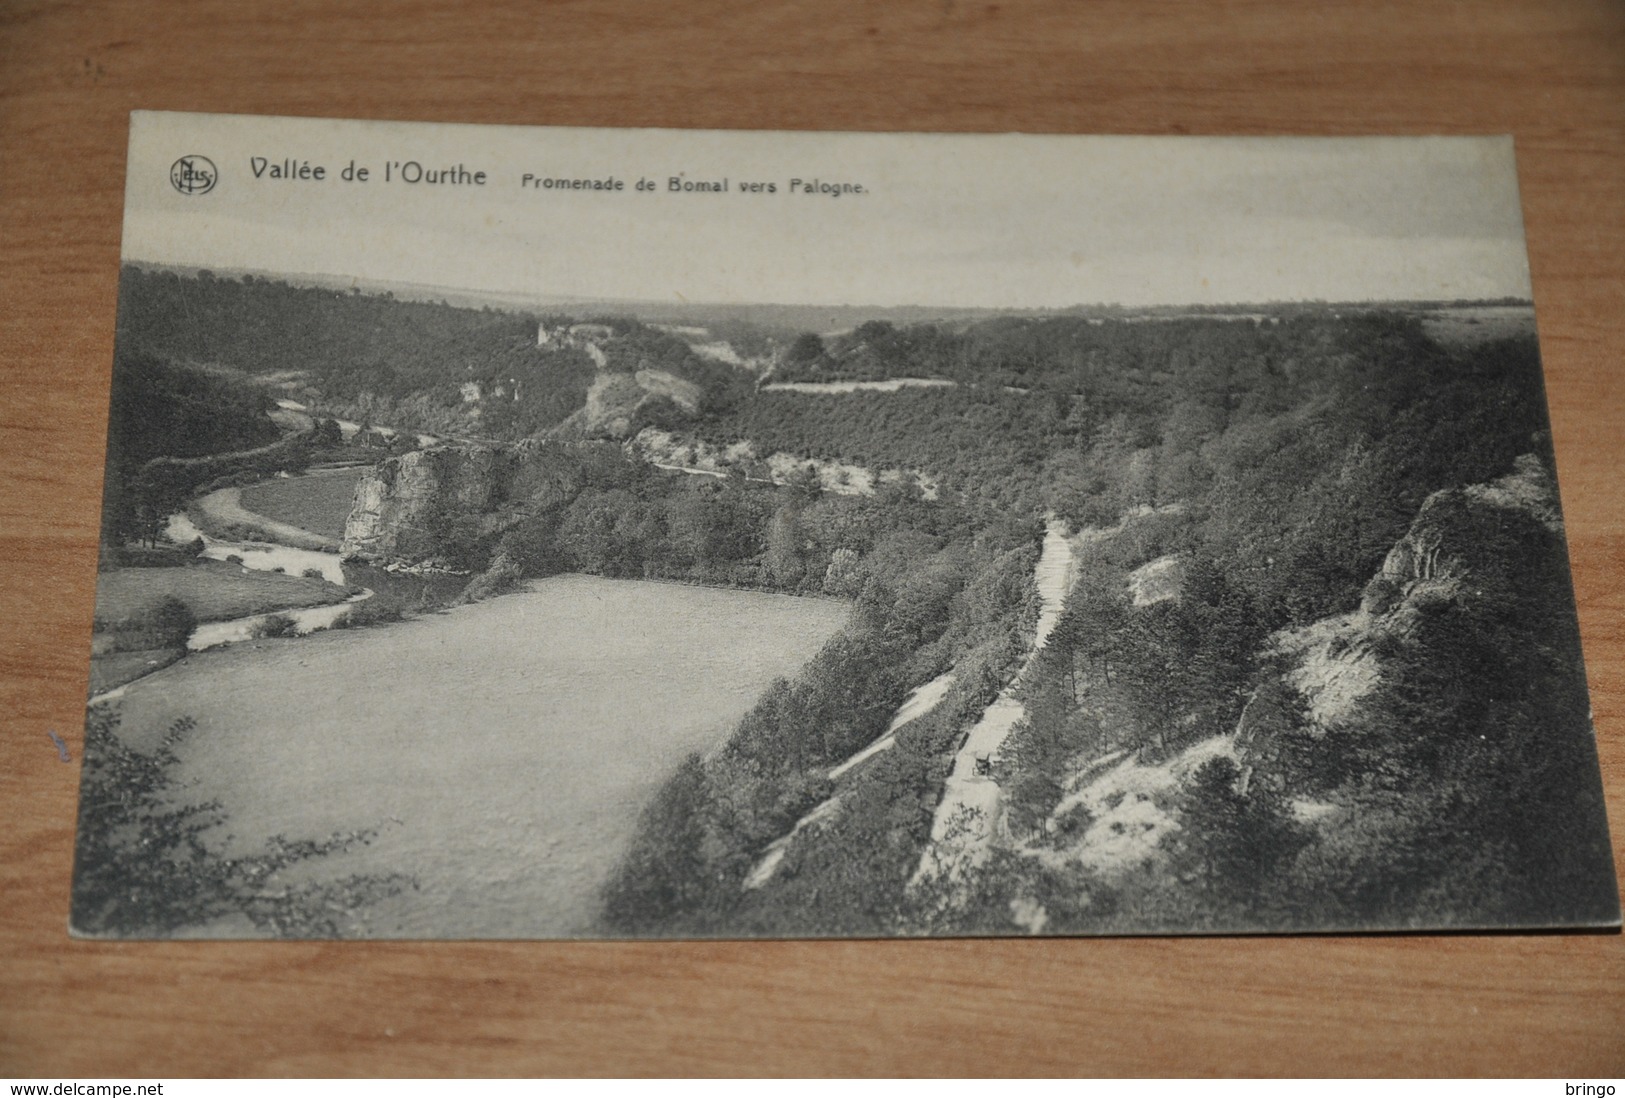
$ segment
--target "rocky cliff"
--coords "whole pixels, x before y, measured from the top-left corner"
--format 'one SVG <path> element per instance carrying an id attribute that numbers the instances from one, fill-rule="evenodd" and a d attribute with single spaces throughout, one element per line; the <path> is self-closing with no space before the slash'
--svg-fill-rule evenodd
<path id="1" fill-rule="evenodd" d="M 1439 925 L 1547 925 L 1581 918 L 1618 920 L 1597 759 L 1555 485 L 1543 462 L 1525 455 L 1509 475 L 1430 496 L 1365 590 L 1358 610 L 1273 637 L 1276 668 L 1262 675 L 1234 740 L 1239 794 L 1277 798 L 1311 846 L 1293 865 L 1291 887 L 1313 897 L 1338 921 L 1387 923 L 1420 917 Z"/>
<path id="2" fill-rule="evenodd" d="M 584 406 L 550 431 L 556 439 L 628 439 L 647 425 L 669 425 L 684 421 L 698 409 L 703 394 L 699 386 L 667 372 L 653 369 L 638 369 L 634 373 L 601 372 L 590 387 Z"/>
<path id="3" fill-rule="evenodd" d="M 515 444 L 453 444 L 402 454 L 379 463 L 358 482 L 340 550 L 345 557 L 369 561 L 468 566 L 468 550 L 512 525 L 534 509 L 567 500 L 597 467 L 623 466 L 629 460 L 612 444 L 527 441 Z"/>
<path id="4" fill-rule="evenodd" d="M 1066 831 L 1074 813 L 1089 826 L 1067 843 L 1044 845 L 1040 855 L 1054 864 L 1075 863 L 1114 880 L 1161 857 L 1162 838 L 1182 828 L 1181 807 L 1202 764 L 1220 756 L 1236 763 L 1237 792 L 1268 791 L 1303 825 L 1341 826 L 1349 803 L 1376 788 L 1403 790 L 1436 782 L 1441 769 L 1463 775 L 1483 766 L 1460 748 L 1490 753 L 1510 724 L 1501 705 L 1475 706 L 1499 688 L 1524 690 L 1538 707 L 1554 680 L 1584 686 L 1566 607 L 1566 568 L 1555 485 L 1540 460 L 1525 455 L 1509 474 L 1492 482 L 1439 491 L 1428 497 L 1365 589 L 1359 608 L 1269 637 L 1261 667 L 1234 732 L 1212 736 L 1167 759 L 1144 760 L 1121 748 L 1076 759 L 1046 829 L 1052 836 Z M 1157 601 L 1141 592 L 1172 569 L 1175 558 L 1162 558 L 1134 573 L 1136 605 Z"/>
<path id="5" fill-rule="evenodd" d="M 1442 490 L 1427 498 L 1404 536 L 1392 548 L 1353 611 L 1275 634 L 1268 647 L 1279 677 L 1266 676 L 1238 728 L 1237 747 L 1243 760 L 1288 786 L 1303 784 L 1306 753 L 1283 740 L 1334 741 L 1340 736 L 1371 736 L 1377 716 L 1395 707 L 1422 663 L 1439 669 L 1466 658 L 1461 644 L 1483 645 L 1502 625 L 1532 624 L 1530 616 L 1562 612 L 1567 589 L 1566 562 L 1556 484 L 1539 458 L 1524 454 L 1511 473 L 1489 483 Z M 1578 675 L 1578 650 L 1558 652 L 1573 641 L 1567 631 L 1561 636 L 1535 636 L 1556 655 L 1572 658 Z M 1451 678 L 1465 684 L 1482 669 L 1464 664 Z M 1322 774 L 1313 786 L 1354 779 L 1354 773 Z M 1410 729 L 1411 737 L 1430 729 Z"/>

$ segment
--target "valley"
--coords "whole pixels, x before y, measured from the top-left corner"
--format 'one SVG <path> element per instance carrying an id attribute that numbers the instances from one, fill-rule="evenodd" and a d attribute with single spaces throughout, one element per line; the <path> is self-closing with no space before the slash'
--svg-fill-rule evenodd
<path id="1" fill-rule="evenodd" d="M 127 277 L 121 384 L 165 417 L 113 419 L 105 532 L 106 668 L 91 712 L 109 760 L 168 759 L 146 813 L 215 812 L 206 859 L 278 866 L 264 884 L 219 884 L 213 901 L 128 923 L 147 934 L 262 935 L 293 924 L 345 936 L 811 936 L 1190 932 L 1522 925 L 1611 918 L 1607 847 L 1530 311 L 1514 303 L 1286 303 L 1211 310 L 887 313 L 811 330 L 777 307 L 484 307 L 147 270 Z M 115 866 L 76 910 L 120 927 Z"/>

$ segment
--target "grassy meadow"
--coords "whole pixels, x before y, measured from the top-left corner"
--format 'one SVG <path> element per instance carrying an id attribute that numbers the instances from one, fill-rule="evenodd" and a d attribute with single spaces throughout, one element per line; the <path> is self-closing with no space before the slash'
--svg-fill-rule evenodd
<path id="1" fill-rule="evenodd" d="M 346 589 L 319 579 L 246 569 L 233 563 L 209 560 L 199 560 L 180 567 L 158 568 L 119 568 L 99 574 L 95 604 L 95 618 L 98 632 L 141 623 L 164 599 L 173 598 L 184 604 L 197 621 L 219 621 L 290 608 L 300 608 L 342 601 L 347 595 Z"/>
<path id="2" fill-rule="evenodd" d="M 241 489 L 241 504 L 248 511 L 327 538 L 341 539 L 352 504 L 355 487 L 364 471 L 360 466 L 310 472 L 302 476 L 270 479 Z"/>
<path id="3" fill-rule="evenodd" d="M 229 620 L 262 613 L 341 602 L 349 595 L 345 588 L 316 578 L 250 570 L 233 563 L 200 559 L 182 565 L 162 567 L 123 567 L 104 570 L 98 575 L 89 687 L 92 696 L 118 687 L 173 663 L 184 655 L 188 638 L 199 622 Z"/>

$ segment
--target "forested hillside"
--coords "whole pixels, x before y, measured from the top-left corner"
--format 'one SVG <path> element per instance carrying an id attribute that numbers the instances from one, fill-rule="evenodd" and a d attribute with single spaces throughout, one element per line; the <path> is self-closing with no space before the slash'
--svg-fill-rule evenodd
<path id="1" fill-rule="evenodd" d="M 1213 319 L 1134 323 L 1065 318 L 991 321 L 955 332 L 897 332 L 876 324 L 830 341 L 801 341 L 798 378 L 948 377 L 959 385 L 883 392 L 764 392 L 730 418 L 704 424 L 716 444 L 730 438 L 832 460 L 921 470 L 978 514 L 1055 512 L 1078 529 L 1076 580 L 1057 631 L 1025 689 L 1026 715 L 989 768 L 999 787 L 995 847 L 968 877 L 908 885 L 896 870 L 863 878 L 868 912 L 844 928 L 898 927 L 983 932 L 1540 922 L 1580 905 L 1604 919 L 1614 904 L 1555 494 L 1527 486 L 1549 481 L 1551 461 L 1534 333 L 1468 341 L 1438 339 L 1414 311 L 1325 312 L 1268 322 Z M 846 813 L 798 831 L 785 877 L 737 900 L 742 925 L 784 932 L 800 924 L 793 898 L 846 879 L 873 856 L 872 823 Z M 1371 676 L 1334 734 L 1310 718 L 1313 673 L 1284 667 L 1289 638 L 1361 609 L 1377 588 L 1410 600 L 1402 627 L 1388 621 L 1345 643 L 1379 655 L 1333 674 L 1332 697 L 1350 693 L 1349 677 Z M 1470 514 L 1428 536 L 1457 587 L 1441 595 L 1433 572 L 1384 577 L 1384 561 L 1449 499 L 1511 494 L 1546 499 L 1540 522 L 1510 510 Z M 917 818 L 889 837 L 921 856 L 929 846 Z"/>
<path id="2" fill-rule="evenodd" d="M 1211 559 L 1186 551 L 1177 570 L 1147 567 L 1139 519 L 1089 543 L 1068 608 L 1027 692 L 1027 715 L 998 758 L 1002 841 L 984 867 L 941 894 L 915 897 L 931 926 L 983 933 L 1027 929 L 1036 910 L 1049 932 L 1541 925 L 1574 918 L 1608 921 L 1618 911 L 1555 493 L 1544 459 L 1528 453 L 1503 477 L 1430 495 L 1355 596 L 1337 600 L 1327 615 L 1269 633 L 1245 587 L 1228 582 Z M 1143 583 L 1152 570 L 1174 573 L 1174 582 Z M 1028 903 L 1026 924 L 1011 907 L 1012 898 Z"/>
<path id="3" fill-rule="evenodd" d="M 654 800 L 604 898 L 604 928 L 634 934 L 1108 931 L 1507 924 L 1608 916 L 1613 894 L 1531 314 L 1506 307 L 1484 325 L 1470 308 L 1290 305 L 1257 312 L 976 316 L 900 326 L 883 319 L 783 339 L 734 316 L 734 335 L 770 364 L 764 377 L 715 349 L 730 330 L 662 328 L 635 316 L 504 313 L 273 283 L 128 270 L 120 315 L 121 383 L 168 391 L 183 377 L 239 377 L 175 397 L 170 417 L 219 406 L 216 444 L 254 440 L 268 385 L 363 422 L 516 442 L 515 473 L 500 502 L 436 511 L 430 533 L 437 562 L 476 573 L 470 599 L 558 570 L 745 587 L 853 601 L 852 623 L 796 678 L 776 684 L 717 751 L 690 759 Z M 937 819 L 955 756 L 996 697 L 1021 714 L 972 775 L 991 789 L 985 821 Z M 1045 522 L 1070 534 L 1066 591 L 1041 649 L 1033 569 Z M 640 458 L 634 435 L 659 429 L 665 453 L 723 455 L 693 476 L 660 472 Z M 877 486 L 823 483 L 805 460 L 922 475 L 934 499 L 905 475 Z M 115 425 L 117 455 L 146 453 L 138 427 Z M 987 838 L 962 858 L 932 858 L 969 834 Z M 932 705 L 901 719 L 910 692 L 932 687 Z M 934 382 L 882 389 L 852 385 L 898 379 Z"/>
<path id="4" fill-rule="evenodd" d="M 279 382 L 319 410 L 418 431 L 518 440 L 559 423 L 582 406 L 597 371 L 587 351 L 580 345 L 537 346 L 541 322 L 603 321 L 615 331 L 608 367 L 616 372 L 658 368 L 702 385 L 715 402 L 725 403 L 750 386 L 745 374 L 695 354 L 684 341 L 625 317 L 568 318 L 546 313 L 501 312 L 290 284 L 247 274 L 237 279 L 126 267 L 120 286 L 119 345 L 121 352 L 146 355 L 182 364 L 222 367 Z M 470 384 L 487 399 L 471 405 L 464 393 Z"/>
<path id="5" fill-rule="evenodd" d="M 113 372 L 102 522 L 104 543 L 115 544 L 150 527 L 152 501 L 145 498 L 136 481 L 144 467 L 157 458 L 197 458 L 209 455 L 252 450 L 275 443 L 281 434 L 269 416 L 272 401 L 264 390 L 229 375 L 183 366 L 140 352 L 127 352 L 121 345 Z"/>

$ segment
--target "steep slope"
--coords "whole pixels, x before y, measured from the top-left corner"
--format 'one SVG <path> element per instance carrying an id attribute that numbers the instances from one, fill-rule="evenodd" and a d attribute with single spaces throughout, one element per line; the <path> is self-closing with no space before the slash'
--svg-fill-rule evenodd
<path id="1" fill-rule="evenodd" d="M 1055 930 L 1142 927 L 1509 925 L 1619 918 L 1606 841 L 1602 806 L 1555 486 L 1541 460 L 1526 454 L 1505 477 L 1429 495 L 1351 611 L 1273 634 L 1263 643 L 1236 728 L 1170 747 L 1098 745 L 1075 756 L 1064 769 L 1059 801 L 1035 835 L 997 827 L 990 872 L 1002 873 L 1006 911 L 981 911 L 979 926 Z"/>
<path id="2" fill-rule="evenodd" d="M 623 469 L 631 464 L 618 447 L 608 443 L 572 443 L 529 441 L 515 444 L 451 444 L 406 453 L 379 463 L 359 480 L 340 550 L 343 556 L 378 562 L 435 563 L 466 567 L 470 549 L 533 512 L 567 501 L 596 470 Z"/>

